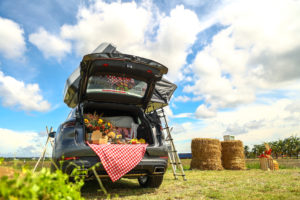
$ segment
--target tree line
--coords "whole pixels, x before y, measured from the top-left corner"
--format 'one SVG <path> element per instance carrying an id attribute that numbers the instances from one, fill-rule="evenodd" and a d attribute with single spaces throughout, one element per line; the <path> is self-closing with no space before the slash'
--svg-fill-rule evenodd
<path id="1" fill-rule="evenodd" d="M 267 142 L 272 150 L 272 156 L 276 158 L 281 157 L 291 157 L 289 158 L 295 157 L 298 159 L 300 151 L 300 137 L 295 136 L 291 136 L 282 140 L 280 139 L 276 141 L 271 142 Z M 262 144 L 254 145 L 252 149 L 250 151 L 250 147 L 246 145 L 244 148 L 245 156 L 248 158 L 255 158 L 262 154 L 265 150 L 265 146 L 264 143 Z"/>

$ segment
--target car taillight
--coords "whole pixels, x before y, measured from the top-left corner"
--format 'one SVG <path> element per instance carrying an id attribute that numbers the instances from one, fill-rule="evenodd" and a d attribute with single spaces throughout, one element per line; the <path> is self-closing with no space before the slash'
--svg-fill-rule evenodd
<path id="1" fill-rule="evenodd" d="M 168 156 L 164 156 L 166 157 L 160 157 L 158 158 L 164 159 L 168 159 Z"/>
<path id="2" fill-rule="evenodd" d="M 69 160 L 78 160 L 80 158 L 78 157 L 64 157 L 62 158 L 60 159 L 62 160 L 66 160 L 64 161 Z"/>
<path id="3" fill-rule="evenodd" d="M 73 121 L 69 122 L 67 122 L 63 124 L 63 128 L 75 127 L 73 126 L 75 126 L 75 122 Z"/>
<path id="4" fill-rule="evenodd" d="M 101 66 L 106 67 L 110 66 L 109 65 L 108 63 L 105 63 Z"/>
<path id="5" fill-rule="evenodd" d="M 152 70 L 147 70 L 147 73 L 152 73 Z"/>

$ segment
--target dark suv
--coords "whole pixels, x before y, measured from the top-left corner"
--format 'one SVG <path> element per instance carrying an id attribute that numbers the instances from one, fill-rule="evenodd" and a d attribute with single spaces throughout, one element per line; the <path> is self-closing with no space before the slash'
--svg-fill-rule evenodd
<path id="1" fill-rule="evenodd" d="M 136 137 L 145 139 L 147 144 L 146 152 L 141 162 L 132 170 L 122 177 L 127 178 L 138 178 L 140 185 L 144 187 L 159 187 L 163 180 L 163 176 L 166 170 L 168 161 L 168 153 L 163 134 L 159 117 L 155 110 L 167 105 L 170 98 L 177 86 L 161 78 L 169 70 L 164 66 L 154 61 L 139 57 L 120 53 L 111 44 L 102 44 L 92 53 L 84 56 L 79 66 L 68 79 L 65 87 L 64 102 L 72 109 L 65 122 L 62 123 L 55 134 L 55 139 L 52 156 L 54 162 L 59 166 L 60 161 L 63 160 L 62 170 L 70 175 L 74 167 L 73 163 L 88 169 L 100 162 L 100 164 L 96 169 L 100 177 L 105 178 L 108 176 L 99 158 L 91 148 L 87 145 L 86 136 L 86 129 L 83 116 L 87 113 L 101 113 L 101 117 L 113 119 L 114 118 L 123 119 L 131 122 L 137 124 L 137 130 Z M 126 89 L 114 86 L 117 80 L 126 80 L 126 84 L 135 83 Z M 86 177 L 86 180 L 95 178 L 91 170 Z"/>

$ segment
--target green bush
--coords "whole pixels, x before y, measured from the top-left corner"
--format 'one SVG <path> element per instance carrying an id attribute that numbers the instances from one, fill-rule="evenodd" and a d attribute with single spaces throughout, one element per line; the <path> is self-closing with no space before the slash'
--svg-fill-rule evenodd
<path id="1" fill-rule="evenodd" d="M 84 183 L 84 182 L 79 176 L 75 176 L 75 181 L 70 183 L 68 175 L 65 174 L 58 170 L 54 173 L 51 173 L 49 169 L 44 168 L 39 172 L 33 173 L 29 170 L 25 169 L 22 170 L 22 173 L 15 173 L 14 178 L 8 178 L 7 176 L 3 176 L 0 180 L 0 200 L 5 199 L 19 199 L 42 200 L 60 200 L 85 199 L 81 197 L 80 190 Z"/>
<path id="2" fill-rule="evenodd" d="M 246 163 L 247 170 L 248 169 L 260 169 L 260 163 L 258 162 L 252 162 L 250 163 Z"/>

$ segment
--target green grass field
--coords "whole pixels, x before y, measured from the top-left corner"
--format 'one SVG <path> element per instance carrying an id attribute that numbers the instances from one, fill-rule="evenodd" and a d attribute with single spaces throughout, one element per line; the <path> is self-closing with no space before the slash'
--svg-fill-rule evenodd
<path id="1" fill-rule="evenodd" d="M 114 199 L 196 199 L 268 199 L 299 199 L 300 195 L 300 172 L 296 169 L 286 169 L 273 172 L 267 172 L 256 169 L 251 170 L 239 171 L 231 171 L 227 170 L 221 171 L 206 171 L 190 170 L 186 171 L 187 181 L 180 180 L 174 180 L 172 173 L 169 169 L 166 174 L 163 183 L 159 189 L 144 189 L 140 188 L 136 180 L 123 179 L 113 184 L 109 182 L 104 182 L 106 188 L 113 198 Z M 85 185 L 82 190 L 82 195 L 88 199 L 95 199 L 103 197 L 102 193 L 97 193 L 98 186 L 96 182 L 90 182 Z"/>
<path id="2" fill-rule="evenodd" d="M 112 199 L 198 199 L 281 199 L 300 199 L 300 168 L 295 168 L 297 165 L 293 167 L 290 166 L 278 171 L 263 171 L 259 169 L 251 169 L 239 171 L 224 170 L 222 171 L 211 171 L 185 170 L 187 181 L 180 180 L 174 180 L 171 168 L 166 173 L 163 183 L 159 189 L 148 189 L 140 188 L 136 179 L 122 179 L 114 183 L 107 181 L 103 182 Z M 82 189 L 82 196 L 88 199 L 105 199 L 105 197 L 101 191 L 99 193 L 99 184 L 95 181 L 90 181 L 85 184 Z M 251 160 L 246 162 L 248 166 L 257 166 L 258 160 Z M 184 169 L 188 169 L 190 160 L 183 160 Z M 298 160 L 294 160 L 296 164 L 300 162 Z M 34 165 L 27 163 L 29 167 Z M 11 163 L 2 163 L 8 165 Z M 47 165 L 50 163 L 44 163 Z"/>

